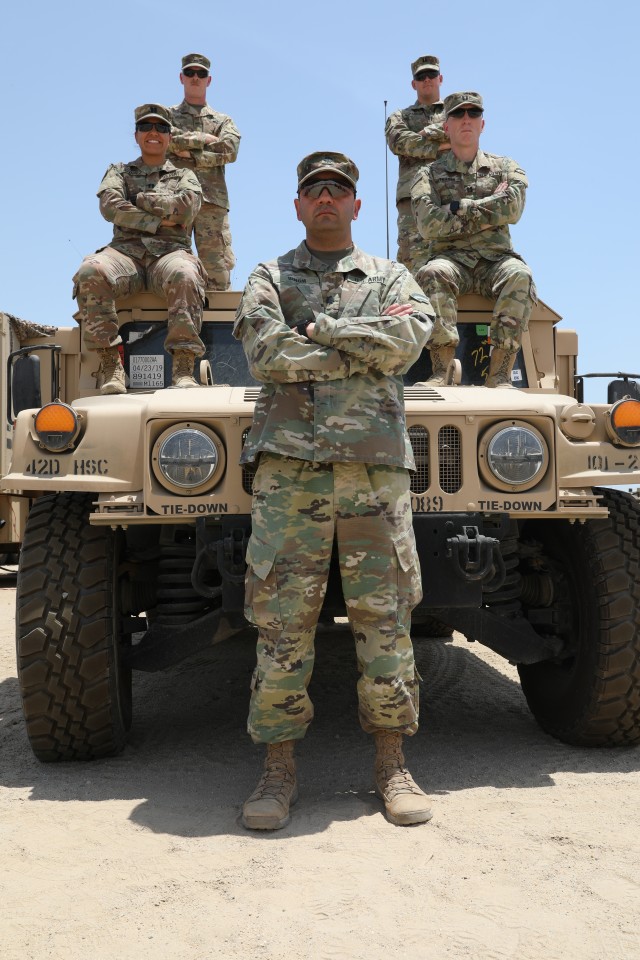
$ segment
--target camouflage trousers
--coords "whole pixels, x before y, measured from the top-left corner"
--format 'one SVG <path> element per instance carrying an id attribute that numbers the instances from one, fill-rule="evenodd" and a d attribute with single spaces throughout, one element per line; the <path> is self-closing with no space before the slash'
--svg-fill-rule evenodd
<path id="1" fill-rule="evenodd" d="M 258 627 L 257 664 L 253 675 L 248 730 L 254 742 L 276 742 L 303 737 L 313 717 L 313 706 L 307 691 L 313 669 L 315 629 L 324 599 L 333 544 L 337 538 L 343 591 L 350 625 L 355 640 L 359 677 L 357 684 L 360 723 L 367 733 L 386 728 L 413 735 L 418 725 L 418 688 L 410 632 L 411 611 L 422 596 L 420 571 L 412 524 L 408 473 L 404 468 L 352 463 L 321 464 L 263 453 L 253 482 L 252 533 L 247 553 L 245 616 Z"/>
<path id="2" fill-rule="evenodd" d="M 416 272 L 417 281 L 431 301 L 436 315 L 436 321 L 430 343 L 437 346 L 457 345 L 459 341 L 457 326 L 457 297 L 473 292 L 495 300 L 490 335 L 492 344 L 509 353 L 517 353 L 520 347 L 523 332 L 527 330 L 532 308 L 536 301 L 536 294 L 530 269 L 526 263 L 517 257 L 509 256 L 496 261 L 481 259 L 472 268 L 448 257 L 438 256 Z"/>
<path id="3" fill-rule="evenodd" d="M 203 202 L 194 225 L 194 237 L 198 255 L 208 275 L 207 290 L 227 290 L 230 286 L 230 272 L 236 262 L 232 247 L 232 240 L 229 226 L 228 211 L 223 207 L 213 204 Z"/>
<path id="4" fill-rule="evenodd" d="M 206 352 L 199 335 L 201 327 L 204 298 L 204 276 L 198 259 L 186 250 L 176 250 L 159 257 L 148 256 L 145 260 L 139 260 L 108 246 L 85 258 L 73 279 L 75 296 L 84 320 L 84 342 L 87 349 L 96 350 L 118 345 L 122 342 L 120 338 L 115 300 L 146 289 L 166 298 L 168 328 L 164 346 L 167 351 L 185 350 L 200 356 Z"/>
<path id="5" fill-rule="evenodd" d="M 398 216 L 397 220 L 398 234 L 398 245 L 397 260 L 408 268 L 409 272 L 415 273 L 429 258 L 429 246 L 419 234 L 412 210 L 410 197 L 397 201 Z"/>

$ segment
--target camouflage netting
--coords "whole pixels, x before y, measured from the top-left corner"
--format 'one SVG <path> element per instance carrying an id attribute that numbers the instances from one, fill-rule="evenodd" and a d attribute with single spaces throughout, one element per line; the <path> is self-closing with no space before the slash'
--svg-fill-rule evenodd
<path id="1" fill-rule="evenodd" d="M 45 337 L 52 336 L 58 328 L 54 326 L 47 326 L 24 320 L 9 313 L 1 312 L 0 316 L 8 320 L 14 334 L 20 342 L 36 337 L 45 336 Z"/>

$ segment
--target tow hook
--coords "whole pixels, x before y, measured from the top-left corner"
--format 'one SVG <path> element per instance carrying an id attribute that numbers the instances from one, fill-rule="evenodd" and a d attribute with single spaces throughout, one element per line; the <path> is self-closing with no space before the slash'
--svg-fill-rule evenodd
<path id="1" fill-rule="evenodd" d="M 233 584 L 244 584 L 246 565 L 245 558 L 249 537 L 245 529 L 234 529 L 216 544 L 218 569 L 223 579 Z"/>
<path id="2" fill-rule="evenodd" d="M 248 531 L 242 527 L 228 528 L 221 538 L 206 527 L 204 518 L 196 518 L 196 554 L 191 576 L 192 586 L 200 595 L 211 599 L 221 597 L 223 610 L 242 610 L 244 594 L 244 579 L 246 567 L 245 555 L 249 536 Z"/>
<path id="3" fill-rule="evenodd" d="M 463 532 L 447 539 L 447 557 L 453 561 L 456 573 L 463 579 L 469 581 L 482 581 L 483 589 L 491 592 L 500 588 L 504 582 L 506 573 L 498 539 L 480 534 L 476 526 L 463 526 Z"/>

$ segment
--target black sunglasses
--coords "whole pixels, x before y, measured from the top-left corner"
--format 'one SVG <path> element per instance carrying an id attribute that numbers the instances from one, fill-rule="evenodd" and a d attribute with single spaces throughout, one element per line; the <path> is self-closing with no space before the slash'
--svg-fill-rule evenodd
<path id="1" fill-rule="evenodd" d="M 201 79 L 205 79 L 209 74 L 207 70 L 203 69 L 190 68 L 186 68 L 182 71 L 183 75 L 189 78 L 197 77 Z"/>
<path id="2" fill-rule="evenodd" d="M 355 189 L 346 184 L 331 180 L 319 180 L 303 186 L 298 193 L 305 198 L 318 199 L 326 189 L 330 196 L 335 199 L 343 197 L 349 194 L 355 194 Z"/>
<path id="3" fill-rule="evenodd" d="M 427 69 L 419 72 L 415 75 L 414 80 L 422 81 L 428 78 L 433 79 L 439 76 L 439 71 L 431 69 Z"/>
<path id="4" fill-rule="evenodd" d="M 474 119 L 481 117 L 483 114 L 483 109 L 475 107 L 467 108 L 461 107 L 448 112 L 447 119 L 452 117 L 458 119 L 462 118 L 465 114 Z"/>
<path id="5" fill-rule="evenodd" d="M 165 122 L 159 121 L 142 121 L 136 124 L 136 132 L 147 132 L 154 130 L 162 134 L 167 134 L 171 132 L 171 125 Z"/>

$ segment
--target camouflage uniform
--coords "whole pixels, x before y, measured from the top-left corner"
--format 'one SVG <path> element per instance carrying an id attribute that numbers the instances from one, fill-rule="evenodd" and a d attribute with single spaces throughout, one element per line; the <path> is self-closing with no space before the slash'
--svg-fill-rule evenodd
<path id="1" fill-rule="evenodd" d="M 360 720 L 365 731 L 387 729 L 412 734 L 418 727 L 418 701 L 410 633 L 410 612 L 421 597 L 421 580 L 411 520 L 408 469 L 415 469 L 405 424 L 402 375 L 416 360 L 429 335 L 433 317 L 430 305 L 408 272 L 400 265 L 366 255 L 356 248 L 333 265 L 314 257 L 304 243 L 276 261 L 258 265 L 249 278 L 236 318 L 235 336 L 242 339 L 253 376 L 263 384 L 241 460 L 244 464 L 259 461 L 254 483 L 252 534 L 247 553 L 246 617 L 259 628 L 258 661 L 254 674 L 248 729 L 254 741 L 272 743 L 303 738 L 314 711 L 307 690 L 313 664 L 315 628 L 324 597 L 334 534 L 338 542 L 343 589 L 361 674 L 358 686 Z M 408 317 L 381 316 L 388 305 L 410 303 L 416 308 Z M 316 323 L 312 341 L 295 328 L 310 321 Z"/>
<path id="2" fill-rule="evenodd" d="M 470 292 L 475 292 L 496 300 L 491 327 L 491 343 L 509 353 L 517 353 L 535 301 L 535 292 L 530 269 L 520 256 L 513 250 L 508 224 L 517 222 L 522 214 L 528 182 L 525 173 L 513 160 L 478 151 L 471 164 L 460 160 L 450 151 L 418 173 L 411 189 L 413 209 L 419 231 L 428 244 L 429 262 L 417 272 L 416 278 L 432 302 L 437 318 L 432 345 L 457 345 L 457 297 Z M 508 182 L 508 189 L 496 195 L 495 191 L 500 182 Z M 452 213 L 449 206 L 452 201 L 460 201 L 458 212 Z"/>
<path id="3" fill-rule="evenodd" d="M 431 105 L 422 104 L 417 101 L 413 105 L 393 113 L 387 120 L 385 135 L 389 148 L 399 159 L 399 171 L 396 196 L 398 235 L 398 260 L 414 272 L 428 258 L 427 247 L 417 229 L 411 206 L 411 185 L 418 171 L 438 157 L 440 145 L 447 140 L 442 127 L 443 113 L 443 102 L 439 101 Z"/>
<path id="4" fill-rule="evenodd" d="M 205 276 L 200 262 L 191 252 L 190 233 L 194 218 L 200 207 L 201 189 L 196 177 L 189 171 L 180 171 L 168 160 L 161 166 L 147 166 L 141 157 L 131 163 L 115 163 L 109 167 L 99 187 L 100 210 L 105 219 L 114 224 L 114 236 L 110 244 L 85 258 L 74 278 L 74 295 L 85 321 L 84 340 L 89 349 L 105 349 L 121 343 L 114 300 L 146 288 L 167 298 L 168 329 L 165 346 L 168 351 L 184 350 L 200 356 L 206 351 L 198 333 L 201 327 L 205 287 Z M 161 221 L 169 217 L 178 220 L 177 226 L 161 226 Z"/>
<path id="5" fill-rule="evenodd" d="M 398 213 L 398 248 L 397 259 L 413 272 L 427 260 L 427 248 L 417 229 L 411 206 L 411 185 L 418 171 L 439 157 L 439 148 L 447 139 L 443 129 L 444 110 L 443 101 L 439 100 L 432 104 L 423 104 L 418 101 L 406 108 L 393 112 L 386 122 L 385 135 L 388 146 L 392 153 L 398 157 L 398 180 L 396 194 L 396 202 Z M 441 70 L 438 58 L 424 55 L 411 64 L 413 76 L 426 68 Z"/>
<path id="6" fill-rule="evenodd" d="M 206 104 L 194 105 L 185 101 L 171 108 L 173 128 L 169 154 L 176 166 L 194 171 L 202 187 L 203 203 L 194 225 L 196 248 L 208 275 L 208 289 L 225 290 L 230 287 L 230 272 L 235 263 L 228 217 L 229 202 L 225 176 L 225 164 L 235 162 L 238 153 L 240 134 L 231 118 L 214 110 Z M 190 150 L 191 158 L 176 156 L 176 150 Z M 217 142 L 203 143 L 205 134 L 216 136 Z"/>

